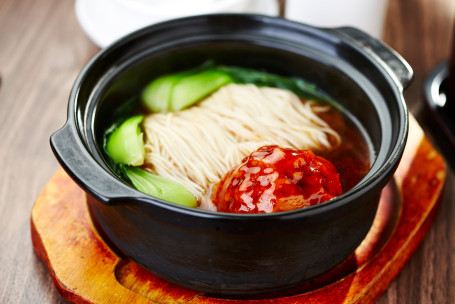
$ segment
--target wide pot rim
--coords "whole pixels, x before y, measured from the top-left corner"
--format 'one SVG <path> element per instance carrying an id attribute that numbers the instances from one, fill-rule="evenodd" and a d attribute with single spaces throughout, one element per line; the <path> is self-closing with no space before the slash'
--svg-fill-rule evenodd
<path id="1" fill-rule="evenodd" d="M 324 29 L 275 17 L 252 14 L 208 14 L 204 15 L 180 18 L 149 26 L 134 32 L 116 41 L 107 47 L 99 51 L 82 69 L 75 81 L 69 97 L 67 117 L 67 121 L 62 129 L 53 134 L 51 138 L 51 146 L 59 161 L 69 174 L 81 187 L 98 200 L 106 204 L 147 204 L 160 209 L 200 218 L 232 220 L 281 220 L 285 218 L 294 218 L 309 217 L 336 209 L 342 208 L 378 187 L 383 188 L 394 172 L 404 151 L 408 130 L 408 113 L 403 95 L 403 90 L 412 79 L 412 70 L 403 58 L 380 42 L 364 33 L 353 28 L 338 28 Z M 306 208 L 283 212 L 266 214 L 236 214 L 199 210 L 173 204 L 148 196 L 126 185 L 111 173 L 103 169 L 93 156 L 87 147 L 80 129 L 80 122 L 77 118 L 77 102 L 80 97 L 79 92 L 98 61 L 103 58 L 107 57 L 116 50 L 123 48 L 151 32 L 160 30 L 164 28 L 214 18 L 235 18 L 239 20 L 247 20 L 272 26 L 303 30 L 317 36 L 323 34 L 336 40 L 341 40 L 357 51 L 363 53 L 387 80 L 394 93 L 399 111 L 400 122 L 397 140 L 388 154 L 388 158 L 384 159 L 374 174 L 363 179 L 357 186 L 338 197 L 324 203 Z M 76 165 L 68 163 L 68 159 L 61 156 L 69 150 L 58 146 L 59 137 L 72 137 L 71 141 L 80 147 L 80 151 L 73 151 L 72 160 L 77 159 L 80 153 L 85 160 L 89 160 L 86 170 L 98 166 L 96 174 L 102 174 L 104 183 L 113 183 L 107 188 L 113 191 L 111 196 L 106 189 L 99 190 L 98 185 L 86 183 L 86 177 L 77 173 Z"/>

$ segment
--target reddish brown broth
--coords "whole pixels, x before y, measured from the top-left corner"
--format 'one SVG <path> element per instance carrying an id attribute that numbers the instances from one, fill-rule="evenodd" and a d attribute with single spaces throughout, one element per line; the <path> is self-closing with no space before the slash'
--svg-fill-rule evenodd
<path id="1" fill-rule="evenodd" d="M 347 191 L 353 187 L 366 175 L 370 168 L 371 162 L 370 164 L 371 153 L 366 140 L 358 128 L 350 118 L 346 115 L 335 109 L 331 108 L 330 110 L 319 115 L 323 119 L 341 136 L 342 141 L 341 145 L 332 151 L 315 153 L 330 161 L 335 166 L 339 173 L 343 191 L 343 193 Z"/>

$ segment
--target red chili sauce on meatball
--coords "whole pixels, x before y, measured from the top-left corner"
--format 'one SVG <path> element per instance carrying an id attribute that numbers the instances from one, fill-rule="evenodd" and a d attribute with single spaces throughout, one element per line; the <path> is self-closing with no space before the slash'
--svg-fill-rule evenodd
<path id="1" fill-rule="evenodd" d="M 325 159 L 308 150 L 299 150 L 279 147 L 275 145 L 261 147 L 243 159 L 241 164 L 228 172 L 220 182 L 216 185 L 211 197 L 212 201 L 220 212 L 240 213 L 268 213 L 293 210 L 319 204 L 342 194 L 342 188 L 339 175 L 334 165 Z"/>

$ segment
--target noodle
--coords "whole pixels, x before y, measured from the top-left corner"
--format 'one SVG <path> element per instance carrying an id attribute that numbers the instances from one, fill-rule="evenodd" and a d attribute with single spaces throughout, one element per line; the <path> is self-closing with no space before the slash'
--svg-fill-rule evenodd
<path id="1" fill-rule="evenodd" d="M 317 116 L 318 112 L 326 111 L 327 107 L 311 101 L 302 102 L 296 95 L 286 90 L 274 88 L 259 88 L 253 85 L 230 84 L 223 87 L 197 105 L 179 112 L 151 114 L 145 120 L 143 125 L 146 139 L 146 166 L 159 175 L 170 178 L 184 185 L 200 201 L 213 184 L 217 183 L 230 169 L 239 164 L 243 158 L 261 146 L 274 144 L 284 147 L 317 150 L 327 150 L 340 143 L 340 137 L 327 123 Z"/>

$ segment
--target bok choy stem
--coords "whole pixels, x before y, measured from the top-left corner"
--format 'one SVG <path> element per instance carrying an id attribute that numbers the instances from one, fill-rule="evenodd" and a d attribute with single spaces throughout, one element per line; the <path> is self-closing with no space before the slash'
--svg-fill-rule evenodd
<path id="1" fill-rule="evenodd" d="M 105 132 L 111 132 L 106 142 L 105 149 L 108 158 L 112 168 L 121 177 L 129 182 L 138 190 L 147 194 L 173 203 L 191 207 L 197 207 L 197 201 L 193 194 L 182 185 L 170 179 L 158 176 L 152 173 L 137 167 L 143 164 L 145 159 L 145 148 L 143 138 L 143 134 L 140 125 L 144 119 L 144 115 L 137 115 L 127 119 L 117 127 L 113 131 L 109 129 Z"/>
<path id="2" fill-rule="evenodd" d="M 143 134 L 139 124 L 144 120 L 144 115 L 138 115 L 130 118 L 123 122 L 110 136 L 107 142 L 106 147 L 107 152 L 109 155 L 115 162 L 128 165 L 138 166 L 143 164 L 145 159 L 145 148 L 143 138 Z"/>
<path id="3" fill-rule="evenodd" d="M 181 184 L 170 179 L 159 176 L 145 170 L 135 167 L 128 167 L 125 167 L 126 174 L 136 189 L 147 194 L 173 203 L 193 208 L 197 207 L 197 201 L 193 194 Z"/>

